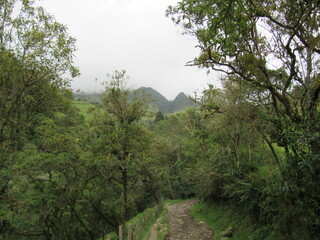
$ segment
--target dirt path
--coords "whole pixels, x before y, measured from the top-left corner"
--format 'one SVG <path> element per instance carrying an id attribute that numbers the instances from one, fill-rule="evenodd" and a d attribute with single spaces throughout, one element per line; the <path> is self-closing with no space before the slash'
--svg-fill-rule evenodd
<path id="1" fill-rule="evenodd" d="M 169 220 L 170 230 L 170 234 L 164 239 L 167 240 L 213 240 L 213 234 L 211 230 L 207 226 L 205 223 L 198 221 L 189 215 L 189 212 L 193 204 L 195 204 L 197 200 L 190 200 L 188 201 L 184 201 L 179 203 L 171 204 L 167 206 L 168 211 L 166 215 Z M 157 240 L 157 231 L 156 233 L 157 223 L 152 227 L 150 236 L 148 240 Z"/>

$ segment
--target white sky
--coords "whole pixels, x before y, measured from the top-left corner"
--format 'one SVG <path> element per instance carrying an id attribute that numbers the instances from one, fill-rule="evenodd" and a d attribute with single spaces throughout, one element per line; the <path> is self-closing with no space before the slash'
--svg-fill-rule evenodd
<path id="1" fill-rule="evenodd" d="M 171 100 L 181 91 L 191 95 L 195 90 L 202 91 L 209 82 L 215 84 L 214 75 L 207 75 L 205 70 L 201 70 L 196 67 L 185 67 L 186 62 L 197 56 L 199 51 L 195 47 L 198 43 L 189 36 L 181 36 L 181 30 L 170 19 L 165 17 L 165 11 L 168 5 L 175 5 L 177 0 L 61 0 L 43 0 L 39 3 L 50 13 L 54 15 L 58 22 L 67 25 L 70 34 L 77 39 L 77 45 L 78 49 L 75 61 L 81 72 L 81 76 L 72 82 L 72 89 L 87 92 L 95 90 L 95 78 L 98 78 L 97 91 L 102 88 L 99 83 L 107 80 L 106 75 L 114 70 L 126 70 L 130 77 L 129 82 L 130 87 L 138 88 L 142 86 L 151 87 L 155 89 Z"/>

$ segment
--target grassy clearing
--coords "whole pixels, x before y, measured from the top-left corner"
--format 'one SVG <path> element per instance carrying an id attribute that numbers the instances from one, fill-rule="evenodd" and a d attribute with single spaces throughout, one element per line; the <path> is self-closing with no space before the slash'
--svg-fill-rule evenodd
<path id="1" fill-rule="evenodd" d="M 266 227 L 257 226 L 253 223 L 249 217 L 244 215 L 227 205 L 222 203 L 210 203 L 199 202 L 192 207 L 191 211 L 191 215 L 200 220 L 206 222 L 209 227 L 213 230 L 215 236 L 214 240 L 220 240 L 221 238 L 220 233 L 231 227 L 234 229 L 234 235 L 232 236 L 232 240 L 254 240 L 258 239 L 269 240 L 279 239 L 276 234 Z"/>
<path id="2" fill-rule="evenodd" d="M 94 108 L 94 105 L 91 104 L 86 102 L 77 101 L 73 101 L 71 102 L 73 106 L 74 106 L 80 110 L 80 114 L 84 116 L 86 121 L 89 121 L 92 117 L 93 116 L 89 113 L 89 109 L 92 108 Z"/>

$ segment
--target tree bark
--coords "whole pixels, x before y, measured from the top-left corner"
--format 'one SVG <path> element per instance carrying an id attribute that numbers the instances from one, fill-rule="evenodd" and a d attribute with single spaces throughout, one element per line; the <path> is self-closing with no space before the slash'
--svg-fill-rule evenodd
<path id="1" fill-rule="evenodd" d="M 122 174 L 123 192 L 123 214 L 121 222 L 121 224 L 124 224 L 128 219 L 129 218 L 128 213 L 128 175 L 126 167 L 123 171 L 122 169 Z"/>

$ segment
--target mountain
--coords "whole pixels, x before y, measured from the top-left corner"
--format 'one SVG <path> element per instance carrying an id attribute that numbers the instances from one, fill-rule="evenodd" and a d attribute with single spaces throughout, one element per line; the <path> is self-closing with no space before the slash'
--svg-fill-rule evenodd
<path id="1" fill-rule="evenodd" d="M 137 94 L 133 94 L 128 97 L 131 99 L 134 97 L 146 97 L 150 100 L 150 104 L 154 109 L 154 111 L 160 111 L 165 114 L 173 113 L 184 109 L 190 107 L 196 107 L 197 105 L 191 100 L 182 92 L 178 94 L 174 100 L 172 101 L 167 100 L 162 94 L 152 88 L 148 87 L 142 87 L 137 90 Z M 74 98 L 79 101 L 88 102 L 92 104 L 101 104 L 102 102 L 101 98 L 101 94 L 93 94 L 81 92 L 77 93 L 74 93 Z"/>
<path id="2" fill-rule="evenodd" d="M 142 94 L 148 95 L 151 100 L 151 105 L 152 105 L 157 109 L 163 113 L 167 114 L 169 113 L 173 113 L 184 109 L 190 107 L 196 107 L 196 104 L 191 100 L 182 92 L 178 94 L 176 98 L 172 101 L 167 100 L 164 96 L 157 91 L 152 88 L 148 87 L 142 87 L 138 89 L 138 93 L 139 91 L 141 95 Z"/>
<path id="3" fill-rule="evenodd" d="M 150 104 L 155 107 L 155 108 L 163 113 L 167 113 L 167 109 L 169 108 L 169 101 L 161 94 L 157 91 L 152 88 L 148 87 L 142 87 L 137 90 L 138 92 L 138 96 L 141 95 L 146 95 L 148 100 L 150 100 Z"/>
<path id="4" fill-rule="evenodd" d="M 189 98 L 182 92 L 177 95 L 177 96 L 171 103 L 171 112 L 174 112 L 182 110 L 189 107 L 196 107 L 197 105 L 196 103 Z"/>

